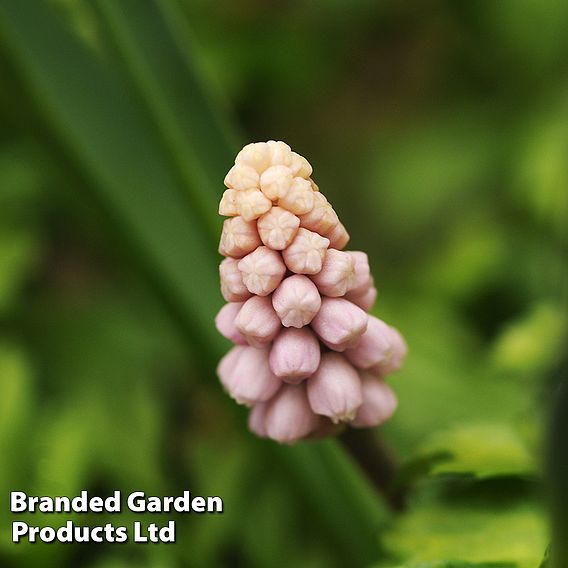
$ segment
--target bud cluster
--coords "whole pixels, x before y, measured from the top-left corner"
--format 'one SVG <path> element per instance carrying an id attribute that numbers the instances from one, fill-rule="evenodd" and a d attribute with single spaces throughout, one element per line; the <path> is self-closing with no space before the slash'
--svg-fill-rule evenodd
<path id="1" fill-rule="evenodd" d="M 355 427 L 373 427 L 388 420 L 396 408 L 396 397 L 383 378 L 400 368 L 406 353 L 406 344 L 397 330 L 367 312 L 374 306 L 377 293 L 365 252 L 343 251 L 349 240 L 349 235 L 332 207 L 311 178 L 312 168 L 306 159 L 292 151 L 283 141 L 269 141 L 249 144 L 240 151 L 225 179 L 226 189 L 220 202 L 219 213 L 226 217 L 218 251 L 225 257 L 220 266 L 221 292 L 227 303 L 216 316 L 216 324 L 220 333 L 236 345 L 220 361 L 218 372 L 222 385 L 233 399 L 250 407 L 249 427 L 255 434 L 284 443 L 333 434 L 347 423 Z"/>

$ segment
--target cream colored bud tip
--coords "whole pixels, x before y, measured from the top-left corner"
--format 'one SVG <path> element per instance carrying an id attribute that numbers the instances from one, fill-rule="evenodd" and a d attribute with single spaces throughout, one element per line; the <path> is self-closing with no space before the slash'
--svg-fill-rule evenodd
<path id="1" fill-rule="evenodd" d="M 288 167 L 281 165 L 272 166 L 263 172 L 260 178 L 260 188 L 266 197 L 273 201 L 284 197 L 291 188 L 293 177 L 292 171 Z"/>
<path id="2" fill-rule="evenodd" d="M 247 221 L 251 221 L 258 218 L 271 209 L 272 203 L 259 189 L 254 188 L 237 192 L 237 209 L 239 214 Z"/>
<path id="3" fill-rule="evenodd" d="M 218 212 L 220 215 L 230 217 L 235 216 L 239 214 L 238 203 L 237 203 L 239 192 L 234 189 L 226 189 L 223 194 L 219 205 Z"/>
<path id="4" fill-rule="evenodd" d="M 313 319 L 320 309 L 322 300 L 316 286 L 305 275 L 294 275 L 285 279 L 278 287 L 275 291 L 272 297 L 272 303 L 282 323 L 286 327 L 291 327 L 300 328 L 309 324 Z"/>
<path id="5" fill-rule="evenodd" d="M 299 177 L 294 177 L 289 189 L 284 196 L 279 199 L 278 205 L 296 215 L 301 215 L 306 214 L 314 208 L 314 192 L 309 181 Z"/>
<path id="6" fill-rule="evenodd" d="M 329 245 L 329 240 L 315 232 L 300 228 L 291 244 L 282 252 L 284 261 L 289 270 L 298 274 L 316 274 L 321 270 L 325 256 L 326 251 Z"/>
<path id="7" fill-rule="evenodd" d="M 258 188 L 260 177 L 258 172 L 253 167 L 237 164 L 230 169 L 224 180 L 226 187 L 238 190 L 244 190 L 254 188 Z"/>
<path id="8" fill-rule="evenodd" d="M 246 222 L 241 216 L 239 216 L 224 220 L 223 229 L 219 247 L 219 251 L 223 256 L 239 258 L 244 256 L 258 247 L 261 243 L 255 221 Z"/>
<path id="9" fill-rule="evenodd" d="M 259 142 L 246 145 L 238 154 L 235 160 L 235 164 L 243 166 L 247 166 L 252 168 L 260 174 L 271 165 L 271 155 L 270 146 L 265 142 Z"/>
<path id="10" fill-rule="evenodd" d="M 299 227 L 300 221 L 298 217 L 286 210 L 280 207 L 272 207 L 269 211 L 260 217 L 257 224 L 258 232 L 263 243 L 268 247 L 274 250 L 283 250 L 290 244 L 296 235 Z"/>
<path id="11" fill-rule="evenodd" d="M 244 284 L 251 293 L 261 296 L 266 296 L 274 291 L 278 286 L 282 280 L 286 271 L 286 268 L 279 253 L 265 246 L 260 246 L 255 250 L 246 256 L 238 263 L 238 267 L 241 272 Z"/>

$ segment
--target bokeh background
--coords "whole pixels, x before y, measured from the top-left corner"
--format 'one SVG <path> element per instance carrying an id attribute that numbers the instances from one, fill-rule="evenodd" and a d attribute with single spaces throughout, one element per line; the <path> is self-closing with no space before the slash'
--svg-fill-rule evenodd
<path id="1" fill-rule="evenodd" d="M 568 4 L 560 0 L 443 1 L 377 1 L 145 0 L 0 0 L 0 421 L 1 565 L 13 567 L 153 568 L 218 566 L 537 567 L 546 559 L 551 530 L 547 501 L 562 502 L 566 470 L 545 476 L 549 417 L 558 392 L 566 311 L 566 241 L 568 222 L 568 33 Z M 379 452 L 397 466 L 393 478 L 377 489 L 342 442 L 308 443 L 285 449 L 253 438 L 246 430 L 244 415 L 223 393 L 214 373 L 215 362 L 228 346 L 214 331 L 213 317 L 223 303 L 218 288 L 216 245 L 222 221 L 215 214 L 224 175 L 242 143 L 282 138 L 314 165 L 314 177 L 352 234 L 351 248 L 368 251 L 380 295 L 375 314 L 400 328 L 411 346 L 407 365 L 390 383 L 400 399 L 393 422 L 371 434 Z M 36 495 L 75 495 L 83 488 L 100 495 L 141 490 L 153 495 L 176 495 L 185 489 L 224 498 L 224 515 L 177 517 L 177 545 L 12 545 L 6 495 L 15 488 Z M 119 516 L 74 516 L 77 524 L 129 524 L 136 518 L 126 513 Z M 57 524 L 67 518 L 29 515 L 30 524 Z M 387 504 L 391 495 L 403 495 L 405 505 L 394 510 Z M 551 454 L 563 456 L 561 429 Z"/>

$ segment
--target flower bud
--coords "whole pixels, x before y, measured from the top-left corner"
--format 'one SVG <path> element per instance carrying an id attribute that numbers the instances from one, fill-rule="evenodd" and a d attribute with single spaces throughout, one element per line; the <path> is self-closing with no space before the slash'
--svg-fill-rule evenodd
<path id="1" fill-rule="evenodd" d="M 280 207 L 272 207 L 269 211 L 260 217 L 257 224 L 258 232 L 263 243 L 268 247 L 274 250 L 282 250 L 288 246 L 294 238 L 299 228 L 299 218 L 288 211 Z"/>
<path id="2" fill-rule="evenodd" d="M 278 141 L 270 140 L 267 144 L 270 154 L 270 162 L 272 166 L 282 165 L 285 166 L 290 166 L 292 162 L 292 152 L 290 146 L 282 141 Z"/>
<path id="3" fill-rule="evenodd" d="M 304 384 L 296 385 L 285 384 L 267 405 L 264 424 L 267 436 L 281 443 L 291 444 L 306 436 L 318 426 L 318 419 L 311 409 L 308 401 Z"/>
<path id="4" fill-rule="evenodd" d="M 254 347 L 263 347 L 274 339 L 281 329 L 281 322 L 272 305 L 270 298 L 259 296 L 253 296 L 246 301 L 236 316 L 233 324 L 236 328 L 250 345 Z"/>
<path id="5" fill-rule="evenodd" d="M 231 217 L 239 214 L 237 201 L 239 192 L 233 189 L 228 189 L 224 191 L 224 192 L 220 202 L 218 211 L 219 215 Z"/>
<path id="6" fill-rule="evenodd" d="M 348 253 L 352 258 L 354 262 L 354 272 L 355 276 L 351 287 L 349 291 L 354 295 L 359 295 L 367 291 L 372 285 L 372 279 L 367 254 L 359 251 L 349 251 Z"/>
<path id="7" fill-rule="evenodd" d="M 320 348 L 318 340 L 310 329 L 306 327 L 301 329 L 289 328 L 282 330 L 274 341 L 270 352 L 269 363 L 272 372 L 281 379 L 289 383 L 296 384 L 309 377 L 317 370 L 320 362 Z"/>
<path id="8" fill-rule="evenodd" d="M 259 437 L 262 438 L 266 438 L 267 436 L 265 425 L 265 418 L 267 406 L 266 402 L 262 403 L 258 403 L 253 406 L 249 412 L 248 421 L 249 430 Z"/>
<path id="9" fill-rule="evenodd" d="M 219 249 L 220 254 L 231 257 L 240 258 L 257 248 L 261 243 L 255 221 L 247 222 L 242 217 L 238 216 L 224 220 L 223 229 L 220 242 Z"/>
<path id="10" fill-rule="evenodd" d="M 235 320 L 244 303 L 241 302 L 226 303 L 218 313 L 215 319 L 217 330 L 227 339 L 238 345 L 243 345 L 247 344 L 247 341 L 235 325 Z"/>
<path id="11" fill-rule="evenodd" d="M 248 346 L 233 348 L 241 351 L 225 363 L 221 362 L 219 375 L 222 383 L 230 396 L 240 404 L 251 405 L 268 400 L 273 397 L 283 383 L 271 372 L 268 362 L 269 349 L 258 349 Z M 231 350 L 226 357 L 230 355 L 233 350 Z"/>
<path id="12" fill-rule="evenodd" d="M 244 351 L 245 347 L 241 346 L 235 346 L 228 351 L 221 359 L 217 367 L 217 374 L 221 382 L 224 386 L 229 383 L 237 362 Z"/>
<path id="13" fill-rule="evenodd" d="M 251 221 L 259 217 L 271 209 L 273 203 L 259 190 L 254 188 L 237 192 L 237 207 L 239 213 L 245 221 Z"/>
<path id="14" fill-rule="evenodd" d="M 337 215 L 323 194 L 314 190 L 313 197 L 314 202 L 313 207 L 308 213 L 300 216 L 300 226 L 323 235 L 336 226 L 339 222 Z"/>
<path id="15" fill-rule="evenodd" d="M 312 321 L 311 326 L 324 344 L 335 351 L 342 351 L 355 345 L 367 328 L 368 320 L 368 315 L 360 308 L 348 301 L 342 298 L 330 298 L 324 297 L 319 311 Z"/>
<path id="16" fill-rule="evenodd" d="M 273 292 L 278 286 L 282 280 L 286 270 L 284 263 L 280 254 L 265 246 L 260 246 L 255 250 L 239 261 L 238 267 L 242 274 L 243 282 L 249 291 L 260 296 L 266 296 Z"/>
<path id="17" fill-rule="evenodd" d="M 312 276 L 311 279 L 316 285 L 321 294 L 330 297 L 339 297 L 344 296 L 347 290 L 351 287 L 354 277 L 354 263 L 352 258 L 348 253 L 333 249 L 328 249 L 320 272 Z"/>
<path id="18" fill-rule="evenodd" d="M 309 178 L 313 171 L 313 169 L 311 165 L 306 158 L 295 152 L 291 152 L 292 157 L 291 162 L 289 166 L 292 171 L 294 176 L 298 176 L 305 179 Z"/>
<path id="19" fill-rule="evenodd" d="M 310 279 L 302 275 L 294 275 L 285 279 L 275 291 L 272 297 L 272 303 L 281 321 L 283 326 L 299 328 L 309 324 L 317 313 L 321 305 L 321 297 L 316 287 Z"/>
<path id="20" fill-rule="evenodd" d="M 224 387 L 237 402 L 252 406 L 248 419 L 250 430 L 259 436 L 290 444 L 301 439 L 314 439 L 339 433 L 350 420 L 357 427 L 375 426 L 390 417 L 396 406 L 396 397 L 381 378 L 402 366 L 407 350 L 406 343 L 398 331 L 366 312 L 374 305 L 377 294 L 366 253 L 343 251 L 350 237 L 333 208 L 312 178 L 312 168 L 308 161 L 280 140 L 247 144 L 239 153 L 225 180 L 226 189 L 219 203 L 219 213 L 226 217 L 218 250 L 225 258 L 220 265 L 221 293 L 228 303 L 220 309 L 215 319 L 219 333 L 236 344 L 218 364 L 217 372 Z"/>
<path id="21" fill-rule="evenodd" d="M 249 166 L 236 164 L 231 168 L 225 178 L 224 183 L 226 187 L 241 191 L 242 190 L 254 188 L 259 188 L 259 173 L 253 168 Z"/>
<path id="22" fill-rule="evenodd" d="M 314 207 L 314 192 L 309 181 L 300 177 L 294 177 L 290 188 L 286 194 L 278 200 L 278 205 L 296 215 L 302 215 L 308 213 Z"/>
<path id="23" fill-rule="evenodd" d="M 241 302 L 247 299 L 252 295 L 243 283 L 242 275 L 238 267 L 238 260 L 231 258 L 224 258 L 219 267 L 221 286 L 221 292 L 224 298 L 228 302 Z"/>
<path id="24" fill-rule="evenodd" d="M 251 143 L 245 146 L 238 154 L 235 160 L 235 164 L 240 165 L 249 166 L 256 170 L 259 175 L 272 164 L 270 162 L 271 157 L 270 148 L 268 144 L 264 142 L 259 142 L 257 143 Z"/>
<path id="25" fill-rule="evenodd" d="M 363 396 L 363 402 L 357 411 L 355 417 L 351 423 L 352 426 L 363 428 L 379 426 L 391 418 L 397 406 L 397 400 L 395 395 L 391 389 L 381 380 L 365 372 L 360 373 Z"/>
<path id="26" fill-rule="evenodd" d="M 260 187 L 265 196 L 269 199 L 274 201 L 284 197 L 291 187 L 293 176 L 291 171 L 288 167 L 281 165 L 276 165 L 270 167 L 261 174 L 260 179 Z"/>
<path id="27" fill-rule="evenodd" d="M 389 358 L 379 363 L 374 367 L 371 370 L 381 376 L 385 376 L 400 369 L 407 354 L 407 345 L 401 334 L 395 328 L 391 327 L 390 328 L 391 353 Z"/>
<path id="28" fill-rule="evenodd" d="M 361 308 L 366 311 L 370 311 L 373 307 L 375 303 L 378 294 L 377 290 L 374 286 L 370 286 L 367 290 L 361 293 L 354 293 L 350 291 L 345 295 L 345 298 Z"/>
<path id="29" fill-rule="evenodd" d="M 368 326 L 355 347 L 345 350 L 345 355 L 352 364 L 360 369 L 369 369 L 390 359 L 393 347 L 392 342 L 392 332 L 390 327 L 383 321 L 369 314 L 368 319 Z"/>
<path id="30" fill-rule="evenodd" d="M 300 228 L 296 236 L 290 245 L 282 253 L 285 263 L 289 270 L 298 274 L 316 274 L 321 270 L 326 251 L 329 245 L 329 240 L 312 231 L 306 229 Z"/>
<path id="31" fill-rule="evenodd" d="M 340 250 L 344 249 L 350 239 L 350 237 L 342 223 L 338 222 L 332 229 L 324 235 L 330 240 L 330 247 Z"/>
<path id="32" fill-rule="evenodd" d="M 307 383 L 308 400 L 313 411 L 317 414 L 327 416 L 335 423 L 352 420 L 363 401 L 360 378 L 357 372 L 340 353 L 327 352 L 322 355 L 320 366 Z"/>

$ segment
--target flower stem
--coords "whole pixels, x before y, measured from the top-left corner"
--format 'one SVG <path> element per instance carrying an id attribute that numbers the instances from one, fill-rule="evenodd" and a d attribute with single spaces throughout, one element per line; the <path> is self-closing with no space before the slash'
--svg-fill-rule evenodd
<path id="1" fill-rule="evenodd" d="M 395 486 L 394 482 L 399 468 L 396 458 L 392 451 L 375 431 L 366 429 L 362 430 L 347 429 L 340 437 L 341 442 L 366 475 L 369 480 L 383 496 L 386 502 L 392 510 L 398 512 L 403 510 L 405 505 L 404 487 Z"/>

